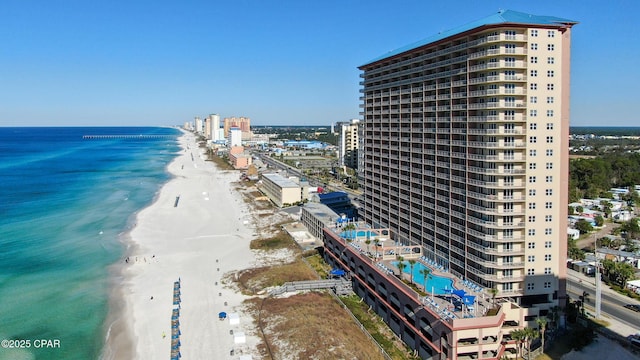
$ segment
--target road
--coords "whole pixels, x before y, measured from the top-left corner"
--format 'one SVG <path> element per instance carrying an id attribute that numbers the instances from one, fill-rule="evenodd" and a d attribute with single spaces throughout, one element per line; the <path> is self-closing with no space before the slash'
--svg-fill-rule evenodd
<path id="1" fill-rule="evenodd" d="M 580 249 L 589 249 L 592 251 L 594 247 L 594 243 L 595 239 L 601 238 L 607 235 L 610 235 L 613 230 L 621 226 L 620 223 L 609 222 L 605 222 L 604 227 L 595 232 L 590 233 L 587 237 L 581 239 L 576 242 L 576 246 Z"/>
<path id="2" fill-rule="evenodd" d="M 605 316 L 605 320 L 609 317 L 628 326 L 640 331 L 640 313 L 624 308 L 624 305 L 633 303 L 640 304 L 640 302 L 616 293 L 611 290 L 603 282 L 602 287 L 602 293 L 601 314 Z M 595 279 L 592 277 L 586 277 L 572 270 L 568 270 L 567 283 L 567 291 L 572 299 L 578 299 L 586 290 L 588 300 L 585 304 L 585 310 L 595 315 Z"/>

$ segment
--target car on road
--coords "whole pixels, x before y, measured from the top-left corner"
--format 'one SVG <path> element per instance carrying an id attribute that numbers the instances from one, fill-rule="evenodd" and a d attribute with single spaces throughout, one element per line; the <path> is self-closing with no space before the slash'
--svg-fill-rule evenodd
<path id="1" fill-rule="evenodd" d="M 626 304 L 624 307 L 631 310 L 638 312 L 640 312 L 640 305 L 636 304 Z"/>

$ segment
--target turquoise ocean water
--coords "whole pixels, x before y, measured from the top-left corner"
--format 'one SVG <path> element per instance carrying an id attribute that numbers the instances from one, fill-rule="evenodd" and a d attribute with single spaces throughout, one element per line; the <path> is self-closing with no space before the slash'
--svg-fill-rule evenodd
<path id="1" fill-rule="evenodd" d="M 135 213 L 150 204 L 158 190 L 169 178 L 166 167 L 179 151 L 176 139 L 181 132 L 171 128 L 134 127 L 84 128 L 78 127 L 56 128 L 0 128 L 0 340 L 30 340 L 19 343 L 23 348 L 6 348 L 11 344 L 3 341 L 0 351 L 0 359 L 99 359 L 104 340 L 105 321 L 108 310 L 109 282 L 108 266 L 123 259 L 125 248 L 121 238 L 129 229 Z M 85 134 L 164 135 L 154 138 L 83 140 Z M 38 339 L 59 340 L 59 347 L 46 349 Z"/>

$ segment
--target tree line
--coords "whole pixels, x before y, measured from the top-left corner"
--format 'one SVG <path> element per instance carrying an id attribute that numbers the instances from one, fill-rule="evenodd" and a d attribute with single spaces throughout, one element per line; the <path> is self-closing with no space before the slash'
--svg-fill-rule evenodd
<path id="1" fill-rule="evenodd" d="M 581 158 L 570 161 L 569 168 L 569 202 L 575 202 L 582 198 L 594 199 L 599 197 L 612 198 L 610 191 L 611 188 L 628 188 L 640 183 L 640 153 L 610 153 L 594 158 Z M 628 200 L 637 201 L 639 196 L 632 190 L 628 196 Z"/>

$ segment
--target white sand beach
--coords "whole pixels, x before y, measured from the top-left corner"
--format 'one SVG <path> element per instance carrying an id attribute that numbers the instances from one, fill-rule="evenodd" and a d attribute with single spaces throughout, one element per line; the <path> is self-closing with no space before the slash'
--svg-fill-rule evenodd
<path id="1" fill-rule="evenodd" d="M 252 320 L 240 312 L 240 325 L 231 325 L 229 319 L 219 321 L 218 312 L 236 313 L 245 297 L 221 283 L 225 273 L 250 267 L 255 261 L 249 245 L 255 231 L 249 210 L 238 192 L 232 189 L 232 182 L 239 180 L 238 172 L 218 170 L 215 165 L 204 160 L 192 134 L 186 133 L 178 139 L 184 150 L 167 168 L 175 177 L 163 187 L 152 205 L 139 213 L 134 227 L 130 234 L 131 244 L 128 260 L 124 263 L 122 291 L 125 299 L 127 321 L 133 333 L 132 345 L 136 359 L 169 359 L 171 352 L 171 322 L 174 296 L 174 282 L 180 280 L 180 303 L 179 320 L 181 356 L 191 359 L 218 358 L 239 358 L 240 354 L 248 355 L 256 346 L 258 339 L 248 335 L 244 344 L 234 343 L 234 333 L 244 332 Z M 234 349 L 234 356 L 230 357 L 230 351 Z"/>

